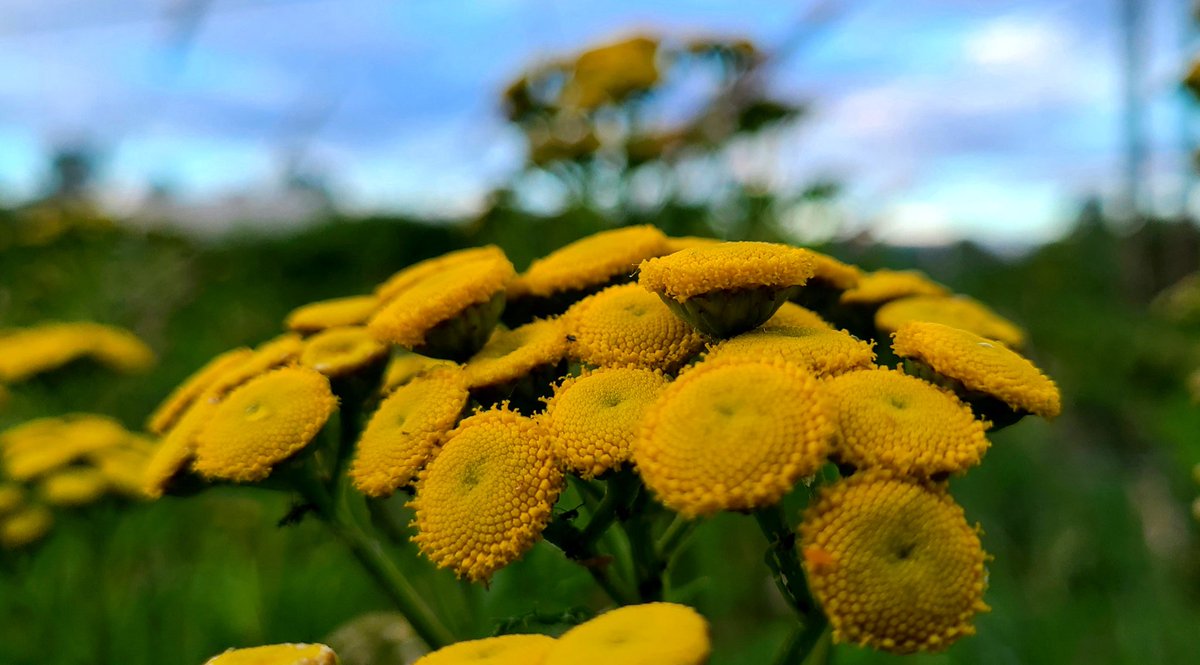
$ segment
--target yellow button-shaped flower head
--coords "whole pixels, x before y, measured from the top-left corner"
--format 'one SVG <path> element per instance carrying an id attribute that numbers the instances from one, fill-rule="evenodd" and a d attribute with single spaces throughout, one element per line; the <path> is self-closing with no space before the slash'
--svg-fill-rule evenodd
<path id="1" fill-rule="evenodd" d="M 387 353 L 387 348 L 368 333 L 365 327 L 356 326 L 325 329 L 305 341 L 300 358 L 301 364 L 314 369 L 330 377 L 344 376 L 355 372 L 382 360 Z"/>
<path id="2" fill-rule="evenodd" d="M 397 272 L 375 289 L 375 294 L 381 304 L 386 304 L 407 289 L 427 277 L 462 264 L 480 261 L 491 262 L 506 258 L 504 252 L 494 244 L 481 247 L 473 247 L 451 252 L 415 263 Z"/>
<path id="3" fill-rule="evenodd" d="M 109 488 L 109 484 L 105 476 L 97 469 L 89 467 L 76 467 L 59 471 L 45 478 L 40 484 L 39 493 L 43 501 L 51 506 L 76 507 L 93 503 L 102 497 Z"/>
<path id="4" fill-rule="evenodd" d="M 975 418 L 969 407 L 952 394 L 917 378 L 890 369 L 880 368 L 847 373 L 826 381 L 825 387 L 835 411 L 837 427 L 833 457 L 858 468 L 884 467 L 905 475 L 925 477 L 963 471 L 979 463 L 989 444 L 984 432 L 984 424 Z"/>
<path id="5" fill-rule="evenodd" d="M 11 479 L 26 481 L 67 465 L 91 452 L 120 445 L 129 437 L 129 433 L 116 421 L 109 417 L 95 414 L 74 414 L 49 420 L 50 427 L 39 427 L 24 430 L 25 434 L 8 439 L 8 443 L 3 446 L 3 469 Z"/>
<path id="6" fill-rule="evenodd" d="M 304 344 L 300 336 L 294 333 L 286 333 L 259 344 L 250 355 L 244 358 L 241 362 L 231 363 L 228 369 L 219 373 L 216 377 L 204 390 L 204 399 L 214 402 L 221 400 L 233 390 L 254 378 L 274 369 L 294 364 L 299 360 Z"/>
<path id="7" fill-rule="evenodd" d="M 875 357 L 871 343 L 862 341 L 845 332 L 837 331 L 827 327 L 794 327 L 770 325 L 723 341 L 711 347 L 707 359 L 773 360 L 779 359 L 808 369 L 820 377 L 826 377 L 873 366 Z"/>
<path id="8" fill-rule="evenodd" d="M 843 304 L 854 305 L 877 306 L 898 298 L 921 295 L 930 296 L 946 296 L 951 292 L 946 287 L 931 280 L 922 272 L 915 270 L 896 271 L 887 269 L 881 269 L 861 276 L 856 286 L 846 291 L 840 299 Z"/>
<path id="9" fill-rule="evenodd" d="M 414 379 L 385 398 L 364 429 L 357 446 L 351 472 L 356 488 L 370 496 L 385 496 L 412 482 L 418 472 L 433 455 L 439 442 L 454 426 L 466 405 L 468 394 L 458 369 L 439 369 Z"/>
<path id="10" fill-rule="evenodd" d="M 273 467 L 301 450 L 315 437 L 338 405 L 327 378 L 318 372 L 302 367 L 287 367 L 263 374 L 233 391 L 214 411 L 211 418 L 197 436 L 194 469 L 207 477 L 242 482 L 255 482 L 267 477 Z"/>
<path id="11" fill-rule="evenodd" d="M 722 338 L 752 329 L 767 321 L 789 297 L 794 296 L 815 272 L 815 260 L 807 250 L 780 244 L 759 242 L 730 242 L 717 245 L 694 247 L 643 262 L 639 268 L 639 284 L 662 298 L 675 313 L 706 334 Z"/>
<path id="12" fill-rule="evenodd" d="M 156 363 L 156 356 L 147 344 L 128 330 L 96 324 L 81 324 L 81 333 L 90 337 L 92 346 L 91 355 L 99 362 L 117 371 L 128 373 L 140 373 L 149 370 Z"/>
<path id="13" fill-rule="evenodd" d="M 704 348 L 704 340 L 691 326 L 674 315 L 658 297 L 633 283 L 610 287 L 577 303 L 564 316 L 564 326 L 568 336 L 570 354 L 588 364 L 601 367 L 618 367 L 627 366 L 674 371 Z"/>
<path id="14" fill-rule="evenodd" d="M 148 498 L 157 499 L 178 485 L 177 481 L 187 473 L 190 464 L 194 458 L 198 434 L 208 423 L 217 409 L 218 402 L 209 398 L 206 392 L 194 402 L 183 414 L 179 420 L 161 440 L 152 453 L 143 471 L 143 490 Z"/>
<path id="15" fill-rule="evenodd" d="M 893 336 L 893 349 L 897 356 L 917 361 L 938 375 L 935 380 L 948 379 L 959 384 L 967 391 L 998 399 L 1017 413 L 1032 413 L 1047 418 L 1057 417 L 1061 410 L 1061 397 L 1056 385 L 1028 360 L 1002 344 L 979 336 L 971 332 L 936 323 L 910 322 L 902 326 Z M 966 401 L 973 402 L 971 396 L 965 396 Z"/>
<path id="16" fill-rule="evenodd" d="M 544 297 L 561 292 L 582 290 L 603 285 L 613 280 L 631 277 L 639 263 L 648 258 L 658 256 L 667 251 L 666 236 L 654 226 L 645 225 L 627 227 L 596 233 L 564 246 L 541 259 L 535 260 L 519 279 L 520 288 L 529 295 Z"/>
<path id="17" fill-rule="evenodd" d="M 476 640 L 466 641 L 450 645 L 422 657 L 413 665 L 542 665 L 555 640 L 549 636 L 534 634 L 514 634 Z"/>
<path id="18" fill-rule="evenodd" d="M 567 469 L 589 478 L 616 468 L 632 460 L 633 441 L 647 409 L 655 402 L 668 385 L 668 381 L 660 372 L 634 368 L 609 368 L 592 371 L 564 381 L 556 388 L 554 396 L 548 401 L 543 421 L 552 439 L 556 455 Z"/>
<path id="19" fill-rule="evenodd" d="M 649 603 L 621 607 L 607 612 L 564 633 L 551 648 L 544 665 L 702 665 L 707 662 L 711 649 L 708 622 L 691 607 L 672 603 Z"/>
<path id="20" fill-rule="evenodd" d="M 129 498 L 145 499 L 146 494 L 143 488 L 146 469 L 155 448 L 154 444 L 137 437 L 136 444 L 107 449 L 92 453 L 88 457 L 102 475 L 110 489 Z"/>
<path id="21" fill-rule="evenodd" d="M 463 369 L 469 388 L 474 389 L 500 385 L 519 379 L 540 367 L 555 366 L 565 357 L 567 345 L 566 334 L 559 319 L 534 321 L 511 330 L 496 330 L 486 345 L 466 363 Z"/>
<path id="22" fill-rule="evenodd" d="M 337 665 L 339 661 L 333 650 L 323 644 L 279 644 L 266 646 L 230 650 L 206 661 L 205 665 Z"/>
<path id="23" fill-rule="evenodd" d="M 162 435 L 175 425 L 183 414 L 200 395 L 206 389 L 221 375 L 248 360 L 255 352 L 245 348 L 238 348 L 220 354 L 212 359 L 177 386 L 163 402 L 156 408 L 147 421 L 147 429 L 154 434 Z"/>
<path id="24" fill-rule="evenodd" d="M 52 527 L 54 521 L 52 513 L 45 506 L 35 505 L 29 505 L 6 517 L 0 519 L 0 548 L 7 549 L 16 549 L 32 545 L 47 535 Z"/>
<path id="25" fill-rule="evenodd" d="M 1021 347 L 1026 339 L 1023 330 L 976 300 L 963 296 L 944 297 L 934 296 L 915 296 L 895 300 L 886 304 L 877 311 L 875 317 L 876 327 L 882 332 L 890 333 L 896 331 L 905 323 L 912 321 L 935 322 L 973 332 L 985 338 L 1002 342 L 1011 347 Z"/>
<path id="26" fill-rule="evenodd" d="M 762 329 L 783 328 L 800 328 L 833 329 L 832 325 L 827 322 L 824 318 L 812 310 L 794 303 L 789 302 L 784 304 L 761 327 Z"/>
<path id="27" fill-rule="evenodd" d="M 490 335 L 503 308 L 505 288 L 516 272 L 503 253 L 489 251 L 480 253 L 469 260 L 460 260 L 415 281 L 400 291 L 372 317 L 368 325 L 370 332 L 380 341 L 397 345 L 431 356 L 455 360 L 466 359 L 481 348 Z"/>
<path id="28" fill-rule="evenodd" d="M 820 499 L 806 511 L 801 528 L 804 565 L 812 591 L 832 624 L 834 639 L 899 653 L 942 650 L 962 636 L 974 633 L 973 615 L 988 609 L 981 599 L 986 585 L 985 555 L 975 529 L 968 524 L 962 510 L 944 490 L 918 482 L 894 478 L 886 471 L 869 471 L 855 475 L 823 490 Z"/>
<path id="29" fill-rule="evenodd" d="M 407 384 L 416 378 L 434 369 L 459 368 L 455 362 L 431 358 L 401 349 L 397 349 L 385 369 L 380 390 L 382 394 L 389 394 L 396 389 Z"/>
<path id="30" fill-rule="evenodd" d="M 672 253 L 693 247 L 710 246 L 720 244 L 724 242 L 719 239 L 707 237 L 687 236 L 669 237 L 666 240 L 666 253 Z"/>
<path id="31" fill-rule="evenodd" d="M 862 271 L 855 266 L 844 263 L 828 255 L 809 250 L 815 262 L 814 274 L 803 287 L 792 297 L 793 301 L 807 307 L 824 311 L 838 302 L 844 292 L 857 286 Z"/>
<path id="32" fill-rule="evenodd" d="M 805 369 L 780 361 L 711 360 L 699 364 L 682 374 L 649 410 L 634 446 L 634 459 L 645 482 L 665 505 L 686 516 L 708 515 L 721 510 L 751 510 L 775 504 L 802 477 L 815 473 L 826 459 L 834 432 L 827 401 L 817 379 Z"/>
<path id="33" fill-rule="evenodd" d="M 418 533 L 413 538 L 424 555 L 441 567 L 448 567 L 461 577 L 474 581 L 487 581 L 493 573 L 523 555 L 541 535 L 563 483 L 544 429 L 532 420 L 503 409 L 492 409 L 466 419 L 452 432 L 438 455 L 422 470 L 412 504 L 416 513 L 415 523 Z"/>
<path id="34" fill-rule="evenodd" d="M 285 320 L 286 327 L 290 330 L 302 333 L 312 333 L 332 328 L 364 325 L 379 307 L 379 299 L 373 295 L 343 297 L 319 301 L 301 306 L 288 314 Z"/>

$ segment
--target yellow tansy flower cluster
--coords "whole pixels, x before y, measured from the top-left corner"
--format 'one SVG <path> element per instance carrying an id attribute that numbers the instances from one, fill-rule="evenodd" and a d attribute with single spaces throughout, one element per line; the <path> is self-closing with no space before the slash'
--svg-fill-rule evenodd
<path id="1" fill-rule="evenodd" d="M 154 365 L 155 355 L 147 345 L 132 333 L 120 328 L 89 322 L 49 323 L 28 328 L 0 330 L 0 383 L 18 383 L 39 374 L 57 369 L 75 361 L 86 358 L 116 371 L 130 373 L 144 372 Z"/>

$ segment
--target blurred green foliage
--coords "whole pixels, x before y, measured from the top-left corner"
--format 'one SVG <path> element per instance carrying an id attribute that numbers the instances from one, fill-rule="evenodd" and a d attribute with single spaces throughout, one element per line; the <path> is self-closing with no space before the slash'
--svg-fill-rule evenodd
<path id="1" fill-rule="evenodd" d="M 1029 327 L 1034 359 L 1062 386 L 1065 414 L 1051 425 L 1030 420 L 995 435 L 984 465 L 952 483 L 953 493 L 985 530 L 984 545 L 993 555 L 987 599 L 995 610 L 977 620 L 979 634 L 938 655 L 910 657 L 913 663 L 1185 663 L 1195 658 L 1194 627 L 1200 624 L 1200 533 L 1188 514 L 1191 465 L 1200 460 L 1200 411 L 1188 402 L 1182 378 L 1196 363 L 1196 340 L 1145 313 L 1146 293 L 1130 292 L 1128 270 L 1135 242 L 1086 223 L 1069 238 L 1008 262 L 967 243 L 937 250 L 906 250 L 855 243 L 819 248 L 864 267 L 916 267 Z M 0 663 L 193 665 L 230 646 L 322 639 L 364 612 L 387 609 L 387 601 L 319 525 L 276 526 L 289 507 L 285 498 L 251 490 L 223 489 L 121 511 L 102 508 L 62 521 L 41 548 L 0 559 Z M 135 428 L 174 385 L 215 353 L 275 336 L 287 311 L 312 300 L 364 292 L 406 264 L 462 246 L 493 242 L 505 247 L 518 267 L 575 238 L 605 227 L 601 215 L 575 208 L 553 218 L 533 218 L 500 204 L 478 221 L 459 227 L 432 226 L 399 219 L 335 220 L 288 237 L 245 235 L 207 246 L 173 236 L 102 229 L 73 230 L 47 245 L 0 250 L 0 327 L 85 318 L 130 327 L 161 353 L 161 365 L 148 377 L 58 377 L 54 383 L 16 386 L 0 426 L 75 409 L 109 413 Z M 678 561 L 670 598 L 693 604 L 714 623 L 715 665 L 769 662 L 793 621 L 761 562 L 766 546 L 751 518 L 728 513 L 703 523 Z M 544 543 L 475 595 L 495 625 L 473 628 L 482 634 L 512 615 L 604 607 L 587 576 Z M 672 234 L 706 233 L 708 212 L 672 206 L 655 217 Z M 748 211 L 742 222 L 723 226 L 731 237 L 780 238 L 776 229 Z M 455 582 L 402 547 L 396 557 L 405 569 L 424 571 L 429 592 Z M 854 648 L 838 648 L 838 663 L 890 662 L 896 658 Z M 407 521 L 399 498 L 391 506 Z"/>

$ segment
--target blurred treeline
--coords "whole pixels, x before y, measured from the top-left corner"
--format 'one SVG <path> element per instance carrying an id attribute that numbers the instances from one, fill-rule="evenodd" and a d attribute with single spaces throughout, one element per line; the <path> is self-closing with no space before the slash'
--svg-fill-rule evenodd
<path id="1" fill-rule="evenodd" d="M 1200 624 L 1200 532 L 1188 516 L 1191 465 L 1200 460 L 1200 411 L 1182 388 L 1188 370 L 1200 363 L 1198 337 L 1148 315 L 1151 296 L 1196 264 L 1197 227 L 1186 223 L 1149 222 L 1135 233 L 1114 233 L 1092 205 L 1068 237 L 1014 259 L 1003 259 L 970 242 L 934 249 L 890 248 L 862 238 L 818 248 L 867 269 L 915 267 L 1028 327 L 1033 357 L 1062 387 L 1065 414 L 1051 425 L 1030 419 L 997 435 L 982 467 L 952 483 L 970 518 L 983 524 L 985 546 L 993 555 L 987 599 L 995 609 L 978 620 L 979 636 L 959 643 L 945 655 L 912 657 L 921 663 L 1182 663 L 1195 656 L 1194 627 Z M 272 337 L 291 308 L 316 299 L 362 293 L 408 263 L 463 246 L 496 242 L 521 269 L 533 258 L 614 222 L 588 205 L 573 206 L 552 217 L 531 216 L 501 202 L 478 219 L 455 225 L 432 225 L 400 218 L 335 219 L 287 237 L 246 233 L 215 243 L 198 243 L 179 235 L 125 231 L 119 224 L 72 224 L 48 242 L 0 249 L 0 328 L 51 320 L 93 320 L 130 327 L 162 354 L 158 370 L 143 377 L 60 374 L 15 387 L 0 427 L 38 416 L 81 410 L 113 414 L 134 429 L 178 381 L 219 351 Z M 232 645 L 320 640 L 364 612 L 386 610 L 386 603 L 345 554 L 313 525 L 277 528 L 287 501 L 250 490 L 225 489 L 123 510 L 100 508 L 62 521 L 47 542 L 33 551 L 0 559 L 0 663 L 191 664 Z M 715 623 L 716 665 L 766 662 L 786 634 L 790 615 L 776 599 L 761 558 L 765 545 L 748 518 L 726 514 L 704 524 L 680 564 L 681 576 L 699 581 L 673 589 L 673 598 L 694 604 Z M 485 602 L 496 619 L 532 610 L 556 611 L 582 604 L 600 607 L 586 577 L 541 544 L 524 561 L 499 576 Z M 766 202 L 746 196 L 739 224 L 719 224 L 725 237 L 777 240 L 788 237 Z M 671 234 L 713 234 L 711 211 L 668 204 L 646 216 L 631 215 L 622 222 L 654 221 Z M 891 657 L 851 648 L 838 651 L 839 663 L 890 661 Z M 402 565 L 435 575 L 427 564 L 402 551 Z M 0 213 L 0 229 L 14 230 L 15 216 Z"/>

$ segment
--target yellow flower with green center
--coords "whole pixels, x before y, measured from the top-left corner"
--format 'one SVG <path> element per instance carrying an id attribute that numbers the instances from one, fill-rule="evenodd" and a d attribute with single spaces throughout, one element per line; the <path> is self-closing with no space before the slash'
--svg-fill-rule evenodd
<path id="1" fill-rule="evenodd" d="M 104 474 L 97 469 L 89 467 L 75 467 L 59 471 L 43 479 L 39 487 L 39 495 L 47 505 L 63 507 L 77 507 L 93 503 L 102 497 L 109 488 L 109 484 Z"/>
<path id="2" fill-rule="evenodd" d="M 428 348 L 445 344 L 452 347 L 456 355 L 471 355 L 485 343 L 499 316 L 505 289 L 515 273 L 512 265 L 502 253 L 485 252 L 470 260 L 462 260 L 417 280 L 398 293 L 372 317 L 367 327 L 376 339 L 420 352 Z M 450 334 L 454 339 L 445 342 L 439 332 Z M 439 357 L 447 357 L 440 353 L 433 353 Z"/>
<path id="3" fill-rule="evenodd" d="M 532 262 L 530 266 L 519 278 L 517 283 L 521 294 L 543 297 L 566 291 L 576 291 L 600 286 L 632 275 L 641 261 L 667 252 L 666 236 L 652 225 L 625 227 L 596 233 L 559 248 L 545 257 Z"/>
<path id="4" fill-rule="evenodd" d="M 379 299 L 373 295 L 362 295 L 337 298 L 319 301 L 307 304 L 293 310 L 285 317 L 285 326 L 290 330 L 302 333 L 313 333 L 332 328 L 364 325 L 379 307 Z"/>
<path id="5" fill-rule="evenodd" d="M 549 636 L 534 634 L 513 634 L 461 642 L 450 645 L 422 657 L 413 665 L 541 665 L 555 640 Z"/>
<path id="6" fill-rule="evenodd" d="M 962 510 L 942 488 L 893 477 L 884 470 L 859 473 L 822 490 L 820 499 L 808 508 L 800 526 L 804 567 L 813 593 L 832 625 L 834 641 L 855 643 L 897 653 L 941 651 L 964 635 L 974 634 L 973 616 L 989 609 L 982 599 L 986 583 L 985 556 L 976 529 L 967 523 Z"/>
<path id="7" fill-rule="evenodd" d="M 887 269 L 881 269 L 861 275 L 857 285 L 843 293 L 841 300 L 842 304 L 857 305 L 878 305 L 904 297 L 915 296 L 946 296 L 951 292 L 946 287 L 931 280 L 923 272 L 915 270 L 896 271 Z"/>
<path id="8" fill-rule="evenodd" d="M 331 377 L 343 376 L 364 368 L 382 360 L 387 353 L 387 347 L 375 340 L 363 326 L 351 326 L 326 329 L 305 340 L 300 356 L 300 364 L 311 368 Z"/>
<path id="9" fill-rule="evenodd" d="M 0 548 L 12 550 L 28 546 L 44 538 L 49 532 L 53 524 L 53 516 L 49 510 L 43 506 L 35 505 L 29 505 L 4 518 L 0 518 Z"/>
<path id="10" fill-rule="evenodd" d="M 969 407 L 952 394 L 921 380 L 890 369 L 880 368 L 846 373 L 826 381 L 825 389 L 834 408 L 837 426 L 833 456 L 857 468 L 883 467 L 902 474 L 924 477 L 962 471 L 979 464 L 989 445 L 983 423 L 977 420 Z"/>
<path id="11" fill-rule="evenodd" d="M 783 304 L 775 314 L 762 325 L 760 329 L 787 328 L 833 329 L 832 325 L 814 311 L 790 302 Z"/>
<path id="12" fill-rule="evenodd" d="M 0 519 L 15 512 L 25 504 L 25 490 L 18 483 L 4 482 L 0 484 Z"/>
<path id="13" fill-rule="evenodd" d="M 660 372 L 634 368 L 611 368 L 592 371 L 563 381 L 549 400 L 542 420 L 550 434 L 556 455 L 566 468 L 588 479 L 632 461 L 633 441 L 646 411 L 667 387 L 668 381 Z"/>
<path id="14" fill-rule="evenodd" d="M 631 366 L 668 371 L 676 369 L 703 349 L 704 340 L 691 326 L 674 315 L 658 297 L 633 284 L 610 287 L 577 303 L 562 317 L 569 343 L 568 353 L 589 365 L 603 367 Z"/>
<path id="15" fill-rule="evenodd" d="M 559 319 L 535 321 L 511 330 L 496 330 L 485 346 L 462 367 L 468 387 L 472 389 L 503 384 L 519 379 L 537 368 L 556 365 L 565 357 L 567 345 L 566 335 Z"/>
<path id="16" fill-rule="evenodd" d="M 351 472 L 356 487 L 365 494 L 378 497 L 387 496 L 400 487 L 410 484 L 418 472 L 433 456 L 440 441 L 453 427 L 466 406 L 468 394 L 459 371 L 455 369 L 439 369 L 414 379 L 385 398 L 364 429 L 357 446 Z"/>
<path id="17" fill-rule="evenodd" d="M 416 378 L 435 369 L 458 369 L 458 364 L 451 361 L 430 358 L 401 349 L 397 349 L 385 369 L 380 392 L 385 395 L 390 393 L 394 390 L 407 384 Z"/>
<path id="18" fill-rule="evenodd" d="M 698 363 L 673 382 L 647 413 L 634 445 L 634 459 L 645 483 L 665 505 L 686 516 L 709 515 L 721 510 L 751 510 L 775 504 L 800 478 L 815 473 L 825 461 L 834 431 L 830 410 L 818 380 L 809 371 L 782 361 L 715 360 Z"/>
<path id="19" fill-rule="evenodd" d="M 891 333 L 899 329 L 903 324 L 913 321 L 934 322 L 969 331 L 986 338 L 1002 342 L 1011 347 L 1019 347 L 1024 344 L 1025 334 L 1023 330 L 976 300 L 963 296 L 942 297 L 938 296 L 914 296 L 891 301 L 879 309 L 875 316 L 876 327 L 882 332 Z"/>
<path id="20" fill-rule="evenodd" d="M 26 481 L 67 465 L 89 453 L 106 448 L 120 445 L 129 437 L 129 433 L 116 421 L 108 417 L 94 414 L 74 414 L 49 420 L 44 424 L 40 423 L 34 429 L 26 429 L 20 437 L 4 437 L 2 462 L 4 470 L 12 480 Z"/>
<path id="21" fill-rule="evenodd" d="M 493 409 L 467 418 L 450 434 L 441 451 L 420 474 L 415 498 L 409 503 L 414 509 L 417 533 L 413 538 L 423 554 L 440 567 L 448 567 L 461 577 L 474 581 L 487 581 L 495 572 L 523 555 L 541 535 L 563 484 L 545 430 L 532 420 L 503 409 Z"/>
<path id="22" fill-rule="evenodd" d="M 299 360 L 304 344 L 302 338 L 294 333 L 287 333 L 266 341 L 259 345 L 241 362 L 231 364 L 226 370 L 218 374 L 214 380 L 204 390 L 204 398 L 213 401 L 220 401 L 233 390 L 251 380 L 272 370 L 294 364 Z"/>
<path id="23" fill-rule="evenodd" d="M 708 662 L 711 647 L 708 622 L 692 608 L 674 603 L 659 602 L 626 606 L 611 610 L 566 632 L 552 646 L 543 665 L 702 665 Z"/>
<path id="24" fill-rule="evenodd" d="M 1052 419 L 1061 412 L 1061 399 L 1057 386 L 1029 361 L 1001 343 L 985 339 L 971 332 L 936 323 L 910 321 L 893 334 L 893 350 L 900 358 L 917 360 L 941 376 L 960 383 L 965 389 L 996 398 L 1009 406 L 1013 411 L 1031 413 Z"/>
<path id="25" fill-rule="evenodd" d="M 171 428 L 156 447 L 146 464 L 143 473 L 142 488 L 148 498 L 158 499 L 171 489 L 177 479 L 186 472 L 188 466 L 194 459 L 198 434 L 209 422 L 216 410 L 219 403 L 216 399 L 209 399 L 206 393 L 197 399 L 182 415 L 176 425 Z"/>
<path id="26" fill-rule="evenodd" d="M 507 260 L 503 251 L 495 244 L 458 250 L 412 264 L 396 273 L 383 283 L 376 287 L 375 294 L 381 305 L 389 302 L 409 287 L 430 276 L 459 265 L 480 261 L 491 262 Z"/>
<path id="27" fill-rule="evenodd" d="M 248 348 L 238 348 L 220 354 L 212 359 L 177 386 L 161 404 L 156 408 L 147 421 L 147 429 L 152 433 L 160 435 L 164 434 L 174 426 L 182 415 L 206 389 L 214 383 L 218 377 L 249 360 L 255 353 Z"/>
<path id="28" fill-rule="evenodd" d="M 333 650 L 323 644 L 279 644 L 273 645 L 230 650 L 206 661 L 205 665 L 337 665 L 339 661 Z"/>
<path id="29" fill-rule="evenodd" d="M 266 478 L 274 466 L 299 452 L 314 438 L 338 405 L 325 376 L 306 367 L 287 367 L 266 373 L 237 388 L 217 406 L 208 422 L 197 434 L 193 468 L 204 476 L 240 482 L 255 482 Z"/>
<path id="30" fill-rule="evenodd" d="M 706 358 L 711 359 L 770 360 L 779 359 L 808 369 L 820 377 L 834 376 L 845 372 L 872 367 L 875 359 L 871 343 L 861 341 L 849 334 L 826 327 L 794 327 L 770 325 L 723 341 L 711 347 Z"/>

